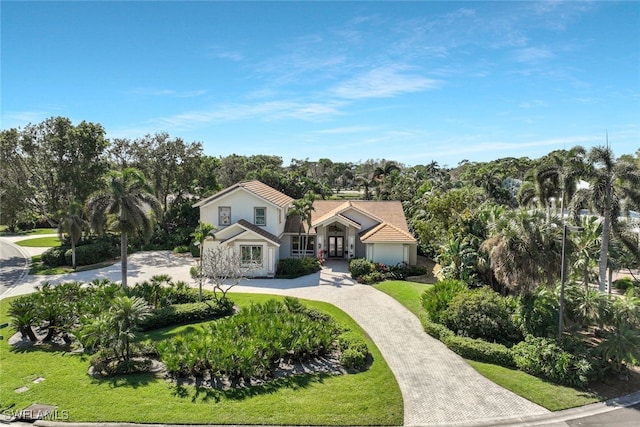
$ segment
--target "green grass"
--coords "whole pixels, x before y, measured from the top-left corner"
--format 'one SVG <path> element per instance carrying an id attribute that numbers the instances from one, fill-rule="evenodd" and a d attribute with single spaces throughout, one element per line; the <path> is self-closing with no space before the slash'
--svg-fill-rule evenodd
<path id="1" fill-rule="evenodd" d="M 21 235 L 30 235 L 53 234 L 57 234 L 58 232 L 57 228 L 41 228 L 24 231 L 19 231 L 15 233 L 8 233 L 8 226 L 2 225 L 4 226 L 0 226 L 0 235 L 14 236 Z"/>
<path id="2" fill-rule="evenodd" d="M 374 360 L 369 370 L 356 374 L 332 376 L 319 374 L 284 378 L 266 385 L 229 391 L 212 390 L 187 386 L 179 387 L 165 380 L 148 374 L 115 377 L 103 380 L 93 379 L 87 375 L 89 362 L 87 357 L 60 351 L 29 350 L 21 351 L 11 350 L 5 341 L 0 342 L 0 408 L 18 411 L 35 402 L 56 405 L 59 411 L 68 410 L 69 421 L 203 424 L 370 425 L 401 425 L 403 421 L 403 402 L 397 382 L 376 346 L 366 337 Z M 349 316 L 335 307 L 325 303 L 304 301 L 309 305 L 327 312 L 340 322 L 366 335 Z M 150 332 L 145 339 L 164 339 L 179 333 L 186 333 L 200 325 L 188 325 Z M 274 297 L 265 295 L 229 294 L 241 308 L 253 302 L 261 302 Z M 0 322 L 8 321 L 7 312 L 10 300 L 2 300 L 0 304 Z M 13 391 L 22 386 L 30 387 L 28 391 L 18 394 Z M 31 383 L 36 377 L 45 377 L 44 381 L 38 384 Z M 5 336 L 10 336 L 12 331 L 5 329 Z"/>
<path id="3" fill-rule="evenodd" d="M 422 293 L 433 285 L 403 281 L 386 281 L 374 285 L 375 288 L 391 296 L 399 302 L 415 315 L 418 316 L 425 311 L 421 304 L 421 299 Z"/>
<path id="4" fill-rule="evenodd" d="M 31 256 L 31 264 L 29 274 L 32 275 L 55 275 L 73 273 L 74 271 L 72 267 L 68 266 L 49 267 L 43 264 L 41 260 L 41 255 Z M 98 269 L 110 266 L 119 261 L 117 260 L 110 260 L 90 265 L 78 266 L 74 272 L 80 272 Z"/>
<path id="5" fill-rule="evenodd" d="M 603 400 L 596 395 L 585 391 L 554 384 L 518 370 L 511 369 L 496 365 L 467 360 L 469 364 L 481 374 L 497 384 L 549 410 L 554 411 L 580 406 Z M 377 289 L 390 295 L 418 317 L 424 312 L 420 299 L 422 294 L 430 285 L 399 281 L 387 281 L 374 285 Z"/>
<path id="6" fill-rule="evenodd" d="M 555 411 L 567 409 L 594 403 L 600 401 L 600 397 L 592 393 L 554 384 L 521 371 L 500 366 L 471 360 L 466 361 L 481 374 L 495 383 L 543 407 L 551 411 Z"/>
<path id="7" fill-rule="evenodd" d="M 52 236 L 50 237 L 43 237 L 30 239 L 22 240 L 15 242 L 18 245 L 24 247 L 53 247 L 60 246 L 61 242 L 58 236 Z"/>

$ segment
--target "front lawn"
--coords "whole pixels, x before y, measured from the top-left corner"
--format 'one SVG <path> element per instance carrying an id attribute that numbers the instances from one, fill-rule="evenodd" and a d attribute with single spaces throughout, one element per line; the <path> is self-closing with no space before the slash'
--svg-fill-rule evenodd
<path id="1" fill-rule="evenodd" d="M 422 293 L 433 285 L 404 281 L 386 281 L 372 285 L 377 289 L 391 296 L 399 302 L 415 315 L 419 317 L 425 311 L 421 304 L 421 299 Z"/>
<path id="2" fill-rule="evenodd" d="M 124 376 L 98 380 L 87 375 L 89 361 L 87 357 L 62 351 L 22 350 L 10 349 L 6 341 L 0 342 L 0 407 L 4 410 L 18 411 L 35 402 L 56 405 L 59 411 L 67 410 L 69 421 L 198 424 L 278 424 L 301 425 L 401 425 L 403 421 L 403 402 L 396 380 L 374 343 L 367 338 L 367 344 L 373 356 L 373 363 L 369 370 L 358 374 L 340 375 L 311 374 L 285 378 L 260 386 L 227 390 L 217 390 L 186 386 L 179 386 L 149 374 Z M 311 301 L 303 301 L 309 306 L 327 312 L 337 321 L 366 337 L 364 333 L 349 316 L 332 305 Z M 187 325 L 149 332 L 143 339 L 160 340 L 196 329 L 200 325 Z M 241 307 L 279 297 L 235 293 L 228 295 Z M 2 300 L 0 304 L 0 322 L 8 321 L 7 311 L 10 300 Z M 13 390 L 24 386 L 29 387 L 27 391 L 18 394 Z M 32 383 L 37 377 L 45 377 L 44 382 Z M 13 331 L 5 328 L 5 336 L 9 337 Z"/>
<path id="3" fill-rule="evenodd" d="M 61 245 L 61 242 L 58 236 L 51 236 L 49 237 L 43 237 L 30 239 L 22 240 L 15 242 L 16 245 L 24 247 L 56 247 Z"/>
<path id="4" fill-rule="evenodd" d="M 50 267 L 44 264 L 41 259 L 41 255 L 36 255 L 31 257 L 31 264 L 29 272 L 30 275 L 53 275 L 66 274 L 75 272 L 79 272 L 103 268 L 115 264 L 119 260 L 110 260 L 99 263 L 89 265 L 77 266 L 76 270 L 69 266 L 64 266 Z"/>
<path id="5" fill-rule="evenodd" d="M 0 225 L 0 235 L 5 236 L 29 235 L 55 234 L 58 232 L 57 228 L 40 228 L 24 231 L 19 231 L 15 233 L 11 233 L 8 231 L 8 227 L 4 225 Z"/>

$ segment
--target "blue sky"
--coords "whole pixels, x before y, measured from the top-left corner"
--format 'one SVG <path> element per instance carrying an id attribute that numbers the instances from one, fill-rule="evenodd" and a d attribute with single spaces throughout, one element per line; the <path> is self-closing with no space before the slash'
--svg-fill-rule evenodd
<path id="1" fill-rule="evenodd" d="M 67 116 L 76 123 L 85 120 L 103 124 L 109 138 L 132 138 L 163 131 L 189 142 L 202 141 L 206 153 L 213 156 L 264 154 L 281 155 L 284 160 L 327 157 L 335 161 L 396 160 L 408 165 L 430 163 L 454 166 L 461 160 L 484 161 L 505 157 L 539 157 L 555 149 L 605 144 L 606 131 L 616 155 L 631 154 L 640 148 L 640 2 L 270 2 L 1 2 L 2 128 L 20 127 L 54 116 Z"/>

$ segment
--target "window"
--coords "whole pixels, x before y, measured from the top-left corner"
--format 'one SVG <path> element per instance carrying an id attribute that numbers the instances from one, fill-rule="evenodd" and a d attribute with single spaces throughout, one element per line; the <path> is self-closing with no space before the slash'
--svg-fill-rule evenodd
<path id="1" fill-rule="evenodd" d="M 240 245 L 241 255 L 241 263 L 243 267 L 250 266 L 262 266 L 262 246 L 258 245 Z"/>
<path id="2" fill-rule="evenodd" d="M 316 236 L 304 236 L 303 234 L 302 239 L 303 243 L 306 243 L 306 251 L 304 251 L 304 255 L 310 255 L 315 256 L 315 248 Z M 300 247 L 299 236 L 295 235 L 297 236 L 292 236 L 292 255 L 297 255 L 301 254 L 300 251 Z"/>
<path id="3" fill-rule="evenodd" d="M 264 207 L 255 207 L 254 210 L 254 224 L 260 226 L 266 226 L 266 208 Z"/>
<path id="4" fill-rule="evenodd" d="M 220 226 L 224 226 L 232 224 L 231 223 L 231 207 L 220 207 L 218 208 L 219 214 L 219 218 L 218 223 Z"/>

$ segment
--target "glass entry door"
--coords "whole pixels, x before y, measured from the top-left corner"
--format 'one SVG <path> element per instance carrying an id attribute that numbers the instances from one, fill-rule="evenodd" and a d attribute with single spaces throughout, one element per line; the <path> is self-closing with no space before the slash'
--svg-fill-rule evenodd
<path id="1" fill-rule="evenodd" d="M 328 241 L 329 239 L 329 257 L 343 257 L 344 253 L 344 236 L 329 236 Z"/>

